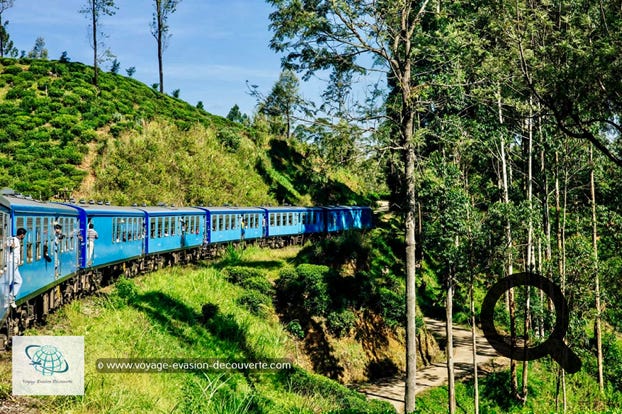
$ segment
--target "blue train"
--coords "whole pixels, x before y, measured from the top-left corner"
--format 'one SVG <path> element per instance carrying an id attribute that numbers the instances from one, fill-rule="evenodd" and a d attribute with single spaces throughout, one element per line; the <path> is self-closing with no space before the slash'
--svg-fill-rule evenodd
<path id="1" fill-rule="evenodd" d="M 329 207 L 137 207 L 121 207 L 91 203 L 56 203 L 39 201 L 16 194 L 10 190 L 3 190 L 0 194 L 0 343 L 0 349 L 6 346 L 11 337 L 38 320 L 42 320 L 52 310 L 76 297 L 96 290 L 109 280 L 122 274 L 132 276 L 165 266 L 213 257 L 227 245 L 250 241 L 273 247 L 281 247 L 291 243 L 301 243 L 307 239 L 345 230 L 370 228 L 372 224 L 372 210 L 368 207 L 333 206 Z M 21 257 L 21 264 L 18 268 L 22 283 L 13 301 L 10 295 L 14 272 L 11 262 L 16 257 Z M 27 231 L 21 239 L 18 253 L 9 245 L 21 227 Z"/>

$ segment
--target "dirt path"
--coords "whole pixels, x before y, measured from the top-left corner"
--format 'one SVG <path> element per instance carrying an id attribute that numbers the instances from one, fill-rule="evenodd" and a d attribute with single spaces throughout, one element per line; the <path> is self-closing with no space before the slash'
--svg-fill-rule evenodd
<path id="1" fill-rule="evenodd" d="M 358 390 L 371 398 L 388 401 L 394 405 L 399 413 L 404 413 L 404 403 L 405 384 L 403 376 L 386 380 L 363 386 Z M 454 365 L 456 378 L 463 378 L 472 375 L 472 357 L 471 334 L 470 329 L 465 328 L 454 325 L 453 329 L 454 343 Z M 496 352 L 488 343 L 481 332 L 477 332 L 477 360 L 480 373 L 484 374 L 498 368 L 509 364 L 509 359 L 499 356 Z M 447 384 L 447 368 L 445 362 L 438 362 L 417 371 L 416 392 L 418 394 L 431 388 Z M 428 318 L 424 318 L 428 329 L 437 340 L 445 341 L 445 322 Z"/>

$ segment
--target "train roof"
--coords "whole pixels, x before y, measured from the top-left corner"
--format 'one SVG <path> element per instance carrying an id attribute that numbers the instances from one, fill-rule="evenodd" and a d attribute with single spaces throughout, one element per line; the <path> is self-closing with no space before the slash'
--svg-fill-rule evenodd
<path id="1" fill-rule="evenodd" d="M 364 206 L 350 206 L 340 205 L 337 205 L 333 206 L 326 206 L 322 208 L 325 208 L 327 210 L 342 210 L 361 209 L 371 209 L 370 207 Z"/>
<path id="2" fill-rule="evenodd" d="M 11 190 L 5 189 L 0 192 L 0 205 L 19 213 L 27 213 L 51 215 L 56 214 L 60 214 L 73 216 L 77 216 L 78 214 L 76 210 L 67 206 L 58 203 L 48 202 L 33 199 L 16 193 Z"/>
<path id="3" fill-rule="evenodd" d="M 193 207 L 178 207 L 154 206 L 152 207 L 138 207 L 139 210 L 146 212 L 150 215 L 158 216 L 169 215 L 179 215 L 190 214 L 194 215 L 199 214 L 205 214 L 201 209 Z"/>
<path id="4" fill-rule="evenodd" d="M 270 212 L 292 212 L 313 211 L 317 211 L 322 210 L 322 207 L 312 206 L 308 207 L 300 206 L 277 206 L 273 207 L 266 207 L 266 209 Z"/>
<path id="5" fill-rule="evenodd" d="M 144 216 L 144 211 L 141 210 L 135 207 L 115 206 L 108 205 L 92 204 L 64 204 L 77 209 L 84 212 L 88 215 L 110 216 L 114 215 L 129 216 Z"/>
<path id="6" fill-rule="evenodd" d="M 237 213 L 235 214 L 244 213 L 249 213 L 247 212 L 256 213 L 263 213 L 266 209 L 259 207 L 254 207 L 250 206 L 244 207 L 232 207 L 216 206 L 211 207 L 198 207 L 204 210 L 208 211 L 211 213 Z"/>

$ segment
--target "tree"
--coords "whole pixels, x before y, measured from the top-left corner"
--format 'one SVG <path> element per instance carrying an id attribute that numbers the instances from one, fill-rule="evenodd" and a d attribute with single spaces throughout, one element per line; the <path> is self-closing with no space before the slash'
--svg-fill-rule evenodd
<path id="1" fill-rule="evenodd" d="M 619 114 L 622 110 L 620 95 L 622 88 L 622 39 L 619 35 L 622 29 L 622 21 L 619 17 L 619 5 L 614 2 L 595 2 L 587 0 L 578 0 L 564 3 L 563 7 L 552 2 L 536 3 L 530 1 L 504 2 L 497 14 L 501 25 L 507 29 L 498 32 L 509 47 L 514 62 L 522 71 L 523 83 L 546 109 L 550 110 L 559 129 L 571 137 L 588 141 L 617 165 L 622 166 L 622 153 L 607 136 L 619 140 L 622 130 Z"/>
<path id="2" fill-rule="evenodd" d="M 91 36 L 90 38 L 91 46 L 93 50 L 93 61 L 94 73 L 93 84 L 98 87 L 98 63 L 104 59 L 108 58 L 112 55 L 108 49 L 100 56 L 98 50 L 102 49 L 104 45 L 98 38 L 106 37 L 103 33 L 99 31 L 100 16 L 105 15 L 111 16 L 115 14 L 117 9 L 114 0 L 87 0 L 86 3 L 79 12 L 85 15 L 90 21 Z"/>
<path id="3" fill-rule="evenodd" d="M 167 46 L 167 43 L 170 38 L 168 20 L 169 15 L 175 12 L 177 6 L 182 0 L 154 0 L 155 11 L 150 25 L 151 29 L 151 33 L 154 37 L 157 43 L 158 64 L 159 70 L 159 89 L 160 93 L 164 93 L 163 66 L 163 53 Z"/>
<path id="4" fill-rule="evenodd" d="M 2 15 L 7 9 L 11 8 L 14 4 L 14 0 L 0 0 L 0 57 L 4 57 L 6 54 L 10 54 L 16 52 L 12 41 L 10 41 L 8 31 L 7 32 L 8 20 L 4 22 Z"/>
<path id="5" fill-rule="evenodd" d="M 243 116 L 238 105 L 234 103 L 234 105 L 230 110 L 227 115 L 226 118 L 231 121 L 234 122 L 242 123 L 243 119 Z"/>
<path id="6" fill-rule="evenodd" d="M 256 85 L 250 86 L 252 95 L 258 100 L 258 111 L 266 115 L 271 125 L 272 133 L 283 135 L 289 139 L 292 136 L 294 120 L 298 119 L 297 113 L 301 111 L 308 114 L 309 112 L 305 109 L 306 103 L 301 96 L 299 90 L 299 82 L 293 70 L 285 69 L 281 73 L 278 79 L 274 85 L 269 95 L 265 96 L 259 91 Z"/>
<path id="7" fill-rule="evenodd" d="M 418 110 L 422 109 L 425 85 L 419 85 L 413 74 L 413 64 L 425 53 L 415 39 L 424 29 L 422 22 L 427 13 L 433 13 L 429 1 L 415 2 L 408 0 L 380 1 L 338 0 L 311 1 L 287 0 L 268 0 L 277 10 L 270 15 L 271 27 L 274 32 L 271 47 L 278 52 L 289 52 L 284 61 L 286 68 L 305 72 L 305 78 L 320 70 L 330 70 L 334 72 L 364 72 L 372 67 L 356 59 L 364 54 L 374 59 L 394 82 L 395 104 L 397 116 L 391 119 L 398 131 L 394 138 L 393 150 L 402 160 L 403 169 L 400 179 L 405 196 L 401 211 L 404 221 L 406 277 L 406 306 L 407 310 L 406 345 L 406 379 L 405 412 L 415 412 L 416 364 L 416 334 L 415 315 L 416 307 L 415 218 L 416 214 L 415 169 L 417 158 L 414 139 L 421 131 L 422 127 L 417 116 Z"/>
<path id="8" fill-rule="evenodd" d="M 135 73 L 136 72 L 136 68 L 133 66 L 128 68 L 127 67 L 126 72 L 128 77 L 132 77 Z"/>
<path id="9" fill-rule="evenodd" d="M 120 67 L 120 62 L 115 58 L 112 63 L 111 65 L 110 72 L 114 74 L 118 74 Z"/>
<path id="10" fill-rule="evenodd" d="M 180 94 L 180 89 L 176 89 L 172 91 L 172 96 L 175 98 L 179 98 Z"/>
<path id="11" fill-rule="evenodd" d="M 48 51 L 46 47 L 45 49 L 45 41 L 43 37 L 38 37 L 35 42 L 35 44 L 30 52 L 28 52 L 27 56 L 28 58 L 37 59 L 47 59 L 48 57 Z"/>
<path id="12" fill-rule="evenodd" d="M 60 62 L 65 63 L 70 62 L 71 59 L 69 58 L 68 53 L 67 51 L 63 51 L 59 59 Z"/>

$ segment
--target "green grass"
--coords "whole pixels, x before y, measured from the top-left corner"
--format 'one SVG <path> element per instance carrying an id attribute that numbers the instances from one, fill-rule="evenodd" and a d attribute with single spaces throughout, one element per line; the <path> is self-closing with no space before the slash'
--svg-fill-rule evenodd
<path id="1" fill-rule="evenodd" d="M 561 390 L 559 397 L 559 410 L 555 406 L 558 365 L 550 360 L 545 360 L 530 363 L 529 370 L 528 395 L 527 402 L 523 405 L 509 397 L 509 369 L 490 374 L 479 380 L 480 406 L 480 414 L 495 413 L 530 414 L 561 413 Z M 566 375 L 567 399 L 567 413 L 622 413 L 622 401 L 619 394 L 608 389 L 603 397 L 599 392 L 596 379 L 584 367 L 580 372 L 573 375 Z M 417 401 L 418 414 L 447 412 L 447 387 L 443 386 L 425 392 L 418 396 Z M 458 412 L 467 413 L 474 413 L 473 392 L 473 381 L 456 382 L 456 397 Z M 519 388 L 521 379 L 522 367 L 522 362 L 518 368 Z"/>
<path id="2" fill-rule="evenodd" d="M 52 315 L 45 327 L 29 331 L 28 335 L 77 335 L 85 337 L 85 396 L 34 397 L 33 402 L 42 412 L 59 413 L 126 413 L 133 412 L 168 413 L 304 413 L 327 412 L 392 412 L 387 404 L 368 401 L 361 395 L 325 378 L 302 370 L 271 372 L 213 372 L 141 374 L 137 373 L 105 374 L 96 372 L 95 363 L 98 358 L 202 358 L 239 359 L 296 358 L 294 342 L 279 323 L 272 308 L 267 316 L 257 317 L 236 302 L 245 293 L 244 289 L 228 282 L 225 275 L 215 267 L 200 265 L 170 268 L 131 280 L 121 279 L 108 293 L 73 302 Z M 276 271 L 290 260 L 296 250 L 272 251 L 251 248 L 236 252 L 235 257 L 239 264 L 265 269 L 268 273 Z M 208 303 L 217 304 L 218 311 L 208 322 L 203 319 L 202 306 Z M 10 391 L 10 375 L 0 379 L 0 399 Z M 0 371 L 5 370 L 7 365 L 1 364 Z"/>

